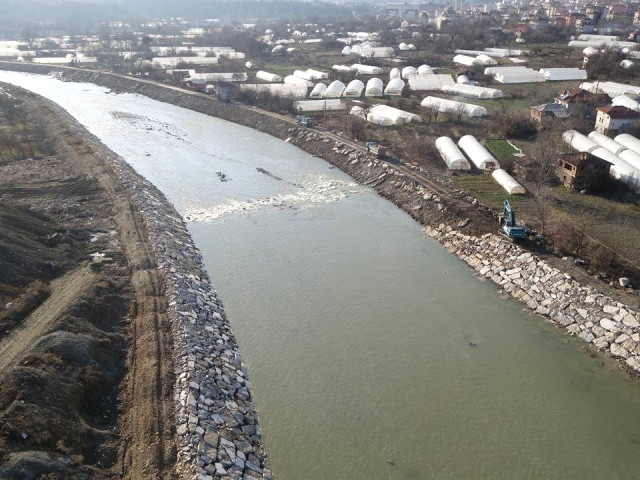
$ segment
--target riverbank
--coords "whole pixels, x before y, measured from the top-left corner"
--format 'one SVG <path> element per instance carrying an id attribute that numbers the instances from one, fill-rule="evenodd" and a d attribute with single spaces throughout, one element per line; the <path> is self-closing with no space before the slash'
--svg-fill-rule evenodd
<path id="1" fill-rule="evenodd" d="M 119 91 L 136 92 L 157 100 L 180 106 L 256 129 L 292 143 L 310 153 L 323 158 L 347 173 L 359 182 L 371 186 L 382 196 L 390 200 L 426 228 L 452 229 L 456 234 L 471 238 L 487 235 L 500 241 L 500 237 L 492 234 L 496 229 L 495 213 L 442 177 L 432 177 L 415 166 L 411 168 L 374 159 L 365 153 L 359 146 L 332 133 L 306 129 L 293 126 L 293 120 L 274 114 L 243 106 L 220 102 L 210 97 L 176 88 L 114 74 L 23 64 L 9 64 L 19 70 L 40 72 L 61 71 L 66 80 L 92 82 Z M 632 336 L 636 331 L 630 326 L 616 336 L 601 334 L 600 319 L 592 318 L 599 313 L 593 311 L 578 333 L 570 324 L 563 326 L 569 334 L 578 334 L 589 328 L 592 334 L 585 333 L 581 338 L 601 350 L 616 357 L 623 368 L 637 375 L 640 371 L 640 344 Z M 638 319 L 638 298 L 627 295 L 597 281 L 578 268 L 565 264 L 551 255 L 541 252 L 534 257 L 549 268 L 568 276 L 584 290 L 575 291 L 575 301 L 584 303 L 580 292 L 588 291 L 598 295 L 603 303 L 621 305 L 621 309 Z M 555 298 L 557 285 L 550 285 L 544 292 Z M 533 305 L 527 298 L 513 295 L 529 309 Z M 625 351 L 618 350 L 616 340 L 626 344 Z M 521 255 L 532 254 L 517 247 Z M 598 328 L 594 332 L 589 322 Z M 533 310 L 542 313 L 536 306 Z M 619 335 L 629 335 L 627 339 Z M 488 257 L 482 260 L 493 261 Z"/>
<path id="2" fill-rule="evenodd" d="M 65 420 L 46 422 L 46 414 L 15 415 L 21 389 L 17 388 L 2 404 L 13 411 L 9 418 L 13 424 L 8 439 L 23 432 L 20 447 L 2 439 L 0 447 L 10 475 L 32 471 L 47 473 L 58 471 L 75 478 L 84 478 L 90 470 L 92 479 L 111 474 L 124 478 L 204 478 L 226 475 L 230 478 L 271 478 L 262 444 L 258 417 L 252 401 L 247 372 L 241 361 L 237 345 L 223 308 L 204 268 L 201 255 L 194 244 L 181 217 L 158 189 L 142 178 L 123 160 L 99 142 L 58 105 L 14 87 L 6 86 L 13 95 L 29 97 L 31 103 L 43 109 L 47 138 L 58 138 L 59 157 L 52 159 L 55 166 L 87 175 L 102 187 L 106 199 L 98 203 L 105 211 L 92 213 L 75 205 L 75 211 L 94 222 L 113 218 L 114 226 L 103 225 L 100 231 L 117 233 L 122 250 L 119 256 L 115 245 L 103 245 L 101 240 L 90 242 L 92 270 L 102 267 L 105 274 L 103 281 L 113 284 L 119 277 L 110 272 L 121 258 L 120 276 L 127 272 L 128 281 L 121 279 L 123 293 L 132 292 L 129 302 L 122 301 L 122 319 L 105 326 L 110 333 L 115 363 L 118 344 L 121 348 L 121 372 L 127 374 L 113 385 L 114 395 L 101 391 L 113 404 L 109 409 L 114 434 L 109 436 L 109 459 L 78 457 L 72 446 L 74 436 L 87 448 L 95 448 Z M 43 444 L 33 428 L 46 429 L 62 422 L 70 434 L 69 444 Z M 86 298 L 84 289 L 68 301 L 71 309 L 75 300 L 100 304 L 99 299 Z M 36 203 L 47 205 L 46 195 L 50 188 L 41 191 L 30 189 Z M 48 167 L 45 182 L 56 181 L 56 170 Z M 85 184 L 81 194 L 94 195 L 93 188 Z M 91 401 L 83 395 L 69 403 L 74 404 Z M 66 464 L 49 458 L 52 454 L 60 459 L 71 457 Z M 40 309 L 50 312 L 49 303 L 43 302 Z M 28 445 L 40 441 L 41 451 Z M 19 381 L 13 371 L 8 381 Z M 25 323 L 25 330 L 33 331 L 30 323 Z M 49 336 L 49 329 L 43 329 L 42 335 Z M 25 448 L 35 451 L 26 456 Z M 6 345 L 14 344 L 12 335 Z M 64 347 L 59 354 L 68 355 Z M 47 324 L 54 325 L 57 317 Z M 35 160 L 24 160 L 31 165 Z"/>
<path id="3" fill-rule="evenodd" d="M 479 236 L 495 231 L 495 213 L 442 177 L 429 178 L 425 172 L 373 159 L 357 146 L 329 132 L 303 129 L 293 126 L 293 121 L 281 116 L 238 105 L 222 103 L 210 97 L 176 88 L 109 73 L 100 73 L 38 65 L 7 63 L 1 63 L 17 70 L 44 73 L 51 71 L 63 72 L 63 78 L 70 81 L 82 81 L 95 83 L 119 91 L 136 92 L 157 100 L 177 105 L 253 128 L 290 142 L 308 152 L 321 157 L 338 167 L 360 182 L 372 186 L 381 195 L 400 207 L 423 226 L 433 228 L 444 224 L 462 235 Z M 637 299 L 609 287 L 589 277 L 582 270 L 561 263 L 560 259 L 541 252 L 535 256 L 550 267 L 570 276 L 584 288 L 589 288 L 611 301 L 625 306 L 624 310 L 634 312 L 638 310 Z M 601 340 L 594 346 L 614 355 L 618 348 L 607 345 Z M 632 359 L 631 364 L 637 361 L 638 345 L 627 344 L 631 349 L 626 351 Z M 628 369 L 627 358 L 620 358 L 621 365 Z M 591 339 L 586 334 L 584 340 Z"/>
<path id="4" fill-rule="evenodd" d="M 404 166 L 373 159 L 359 146 L 332 133 L 291 126 L 293 121 L 282 116 L 238 105 L 221 103 L 212 98 L 186 91 L 113 75 L 74 71 L 70 74 L 66 71 L 64 77 L 70 80 L 92 82 L 120 91 L 136 92 L 157 100 L 177 105 L 256 129 L 287 141 L 310 153 L 321 157 L 347 173 L 359 182 L 372 187 L 382 196 L 390 200 L 426 228 L 452 229 L 448 234 L 474 239 L 482 237 L 507 244 L 506 251 L 510 251 L 509 244 L 499 237 L 488 232 L 496 231 L 495 213 L 461 190 L 445 177 L 433 176 L 415 166 L 410 171 Z M 637 375 L 640 371 L 640 346 L 636 322 L 640 319 L 636 307 L 637 300 L 598 283 L 579 270 L 568 265 L 559 264 L 559 260 L 547 254 L 535 255 L 513 245 L 517 250 L 517 258 L 529 255 L 552 273 L 550 279 L 557 279 L 558 274 L 573 282 L 568 286 L 553 282 L 547 284 L 547 275 L 541 275 L 545 280 L 541 295 L 521 295 L 515 287 L 527 289 L 537 286 L 523 281 L 522 286 L 505 284 L 500 273 L 510 271 L 509 259 L 500 256 L 501 248 L 491 254 L 483 252 L 483 261 L 493 262 L 494 258 L 504 266 L 504 270 L 492 271 L 491 280 L 534 312 L 553 320 L 569 334 L 577 335 L 595 348 L 614 356 L 626 370 Z M 546 296 L 555 300 L 559 295 L 570 303 L 549 306 Z M 469 257 L 458 248 L 451 252 L 464 259 Z M 565 311 L 570 304 L 581 310 L 575 317 L 573 310 Z M 530 272 L 531 281 L 538 284 L 540 276 Z M 446 246 L 448 242 L 436 234 L 435 239 Z M 593 306 L 589 302 L 594 298 L 598 299 Z M 625 318 L 629 325 L 621 323 Z M 612 313 L 615 308 L 622 312 Z M 606 320 L 616 323 L 611 326 Z"/>

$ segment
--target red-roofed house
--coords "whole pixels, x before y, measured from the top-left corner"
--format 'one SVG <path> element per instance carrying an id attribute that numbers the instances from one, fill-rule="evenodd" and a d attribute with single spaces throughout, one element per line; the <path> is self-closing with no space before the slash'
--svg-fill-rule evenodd
<path id="1" fill-rule="evenodd" d="M 598 107 L 598 111 L 595 125 L 595 129 L 602 134 L 617 133 L 627 130 L 636 124 L 640 119 L 640 112 L 635 111 L 623 106 Z"/>

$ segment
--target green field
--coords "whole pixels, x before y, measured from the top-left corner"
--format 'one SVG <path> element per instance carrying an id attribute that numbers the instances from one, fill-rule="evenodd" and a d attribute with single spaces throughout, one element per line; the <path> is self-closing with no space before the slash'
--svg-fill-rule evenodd
<path id="1" fill-rule="evenodd" d="M 513 154 L 518 153 L 518 150 L 513 147 L 507 140 L 499 139 L 493 139 L 491 140 L 486 140 L 485 144 L 491 152 L 500 162 L 506 160 L 513 160 Z"/>
<path id="2" fill-rule="evenodd" d="M 481 174 L 475 175 L 465 175 L 453 176 L 455 182 L 462 188 L 469 192 L 478 199 L 478 201 L 495 210 L 502 210 L 502 206 L 505 199 L 509 200 L 510 204 L 518 211 L 521 206 L 525 208 L 530 199 L 525 195 L 508 195 L 505 191 L 490 175 Z"/>

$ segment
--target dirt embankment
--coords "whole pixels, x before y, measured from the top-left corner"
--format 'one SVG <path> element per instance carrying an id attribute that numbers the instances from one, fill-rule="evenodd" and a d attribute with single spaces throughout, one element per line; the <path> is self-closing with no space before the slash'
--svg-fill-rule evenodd
<path id="1" fill-rule="evenodd" d="M 85 478 L 170 478 L 175 457 L 173 417 L 173 371 L 170 330 L 164 312 L 164 297 L 138 212 L 105 160 L 112 154 L 58 107 L 44 99 L 14 87 L 3 85 L 0 150 L 0 354 L 0 478 L 37 478 L 40 474 L 52 479 Z"/>

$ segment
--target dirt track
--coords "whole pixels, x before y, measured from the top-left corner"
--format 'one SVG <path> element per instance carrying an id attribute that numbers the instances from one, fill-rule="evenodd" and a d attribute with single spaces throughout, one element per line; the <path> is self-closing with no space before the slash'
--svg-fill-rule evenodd
<path id="1" fill-rule="evenodd" d="M 0 342 L 0 375 L 10 369 L 39 338 L 43 336 L 52 325 L 81 295 L 85 293 L 94 282 L 97 275 L 91 271 L 87 265 L 83 265 L 50 283 L 51 295 L 37 309 L 28 316 L 21 326 Z"/>
<path id="2" fill-rule="evenodd" d="M 56 138 L 56 154 L 0 161 L 0 197 L 14 208 L 17 219 L 14 244 L 9 227 L 7 245 L 0 244 L 0 251 L 17 273 L 20 267 L 17 247 L 31 234 L 38 250 L 44 251 L 41 263 L 52 263 L 42 242 L 53 237 L 64 245 L 63 251 L 51 251 L 51 259 L 60 259 L 48 288 L 50 296 L 23 318 L 0 344 L 0 466 L 0 478 L 26 478 L 30 475 L 47 474 L 53 478 L 106 478 L 159 479 L 172 478 L 176 453 L 174 436 L 172 337 L 165 310 L 163 290 L 148 244 L 145 228 L 129 194 L 104 159 L 114 155 L 77 124 L 67 113 L 44 99 L 9 86 L 3 86 L 22 102 L 21 110 L 42 121 L 47 138 Z M 5 285 L 12 304 L 20 306 L 18 295 L 29 288 L 28 281 L 47 281 L 36 261 L 33 273 L 17 285 Z M 32 232 L 32 225 L 21 217 L 23 211 L 35 211 L 52 231 Z M 105 264 L 87 263 L 90 251 L 106 252 Z"/>

